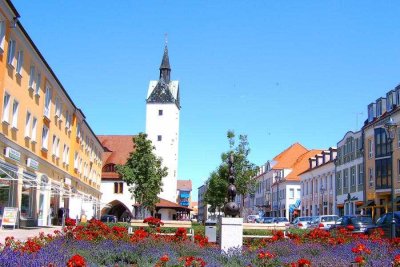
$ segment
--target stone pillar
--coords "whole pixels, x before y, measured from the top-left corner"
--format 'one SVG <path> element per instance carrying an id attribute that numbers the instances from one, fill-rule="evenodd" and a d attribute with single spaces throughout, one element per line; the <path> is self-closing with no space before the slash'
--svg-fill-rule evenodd
<path id="1" fill-rule="evenodd" d="M 221 217 L 219 221 L 220 230 L 219 237 L 220 249 L 225 252 L 228 252 L 229 249 L 241 248 L 243 244 L 243 218 L 235 218 Z"/>

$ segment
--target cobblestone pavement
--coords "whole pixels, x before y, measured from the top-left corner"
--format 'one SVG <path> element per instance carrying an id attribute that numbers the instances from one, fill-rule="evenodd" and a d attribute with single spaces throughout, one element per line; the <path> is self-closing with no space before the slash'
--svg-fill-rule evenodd
<path id="1" fill-rule="evenodd" d="M 55 230 L 60 230 L 61 232 L 61 226 L 53 226 L 49 227 L 39 227 L 23 228 L 19 229 L 5 228 L 0 229 L 0 243 L 4 244 L 5 238 L 9 236 L 13 236 L 17 240 L 25 241 L 26 240 L 30 237 L 38 236 L 40 232 L 44 232 L 46 234 L 53 234 Z"/>

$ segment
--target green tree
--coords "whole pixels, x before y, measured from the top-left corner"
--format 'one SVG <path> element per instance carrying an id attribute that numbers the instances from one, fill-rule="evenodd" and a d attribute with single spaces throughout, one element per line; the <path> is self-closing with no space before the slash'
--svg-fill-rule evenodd
<path id="1" fill-rule="evenodd" d="M 227 162 L 229 155 L 233 153 L 234 161 L 233 163 L 235 172 L 235 185 L 237 190 L 237 194 L 242 196 L 241 210 L 241 214 L 243 217 L 244 197 L 248 195 L 248 194 L 252 195 L 255 193 L 256 181 L 254 178 L 258 171 L 258 167 L 248 159 L 251 150 L 249 144 L 248 140 L 247 135 L 239 135 L 239 144 L 235 146 L 236 141 L 234 131 L 230 130 L 227 132 L 227 136 L 230 146 L 230 150 L 222 155 L 223 162 Z"/>
<path id="2" fill-rule="evenodd" d="M 224 206 L 227 194 L 227 190 L 228 182 L 226 178 L 228 173 L 227 167 L 221 164 L 216 171 L 213 171 L 210 175 L 209 179 L 207 181 L 207 190 L 204 197 L 205 202 L 210 205 L 210 211 L 214 213 L 217 211 L 221 211 L 223 206 Z"/>
<path id="3" fill-rule="evenodd" d="M 131 152 L 129 157 L 125 165 L 117 165 L 116 170 L 121 176 L 124 181 L 130 186 L 129 190 L 137 203 L 141 204 L 140 205 L 142 217 L 144 216 L 144 208 L 150 211 L 154 211 L 155 205 L 159 200 L 158 195 L 162 190 L 162 178 L 167 176 L 168 172 L 166 167 L 162 167 L 162 159 L 156 156 L 153 152 L 154 148 L 151 141 L 147 139 L 147 134 L 139 133 L 139 135 L 134 138 L 134 152 Z"/>
<path id="4" fill-rule="evenodd" d="M 237 190 L 237 194 L 244 196 L 255 193 L 256 180 L 254 178 L 258 170 L 257 166 L 249 161 L 248 157 L 250 153 L 249 143 L 246 135 L 239 135 L 239 144 L 235 146 L 236 141 L 234 131 L 228 130 L 227 135 L 230 148 L 227 152 L 222 153 L 221 158 L 222 161 L 217 170 L 211 173 L 207 183 L 207 190 L 205 194 L 205 202 L 211 205 L 212 210 L 220 209 L 225 204 L 227 196 L 228 178 L 228 158 L 230 154 L 233 154 L 234 159 L 235 181 L 235 185 Z M 244 197 L 242 197 L 241 210 L 241 215 L 243 215 Z"/>

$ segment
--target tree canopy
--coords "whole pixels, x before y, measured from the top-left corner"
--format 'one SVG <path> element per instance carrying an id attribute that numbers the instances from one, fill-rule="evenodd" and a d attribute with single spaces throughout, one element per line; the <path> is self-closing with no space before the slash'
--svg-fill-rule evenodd
<path id="1" fill-rule="evenodd" d="M 243 211 L 244 201 L 244 197 L 248 194 L 254 194 L 256 181 L 253 179 L 257 173 L 258 167 L 248 159 L 250 152 L 249 141 L 248 143 L 247 135 L 239 135 L 239 144 L 235 145 L 236 141 L 234 132 L 230 130 L 226 133 L 230 148 L 227 152 L 222 153 L 221 158 L 222 162 L 217 168 L 217 170 L 211 173 L 207 182 L 207 190 L 205 196 L 205 201 L 213 208 L 222 207 L 224 204 L 227 196 L 228 176 L 228 166 L 227 162 L 230 154 L 233 154 L 234 161 L 233 164 L 235 172 L 235 185 L 238 194 L 242 195 L 241 212 Z"/>
<path id="2" fill-rule="evenodd" d="M 167 176 L 168 172 L 166 167 L 162 167 L 162 159 L 156 156 L 153 152 L 154 148 L 151 141 L 147 139 L 147 134 L 143 133 L 139 133 L 139 135 L 133 138 L 135 151 L 131 153 L 125 165 L 117 165 L 116 170 L 121 176 L 124 181 L 130 186 L 129 190 L 137 203 L 148 210 L 153 211 L 156 203 L 158 202 L 158 195 L 162 190 L 162 178 Z"/>

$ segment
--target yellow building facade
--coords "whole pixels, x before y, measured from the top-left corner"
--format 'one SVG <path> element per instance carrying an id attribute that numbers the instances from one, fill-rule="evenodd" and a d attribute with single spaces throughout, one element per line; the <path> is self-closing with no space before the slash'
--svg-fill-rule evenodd
<path id="1" fill-rule="evenodd" d="M 395 210 L 398 210 L 400 191 L 400 85 L 388 92 L 385 97 L 380 98 L 368 105 L 368 118 L 363 128 L 364 142 L 365 180 L 365 203 L 363 207 L 367 213 L 376 219 L 386 212 L 391 212 L 391 208 L 392 196 L 391 192 L 393 187 L 395 202 L 394 204 Z M 388 121 L 390 117 L 399 126 L 393 140 L 391 154 L 391 144 L 388 139 L 385 129 L 385 125 Z"/>
<path id="2" fill-rule="evenodd" d="M 41 226 L 59 223 L 63 215 L 75 218 L 85 215 L 89 218 L 97 216 L 101 195 L 100 190 L 103 147 L 87 122 L 83 113 L 74 103 L 18 19 L 20 15 L 9 0 L 0 0 L 0 92 L 2 99 L 0 106 L 1 127 L 0 132 L 0 215 L 2 219 L 4 210 L 9 207 L 18 208 L 20 226 L 37 225 Z"/>

